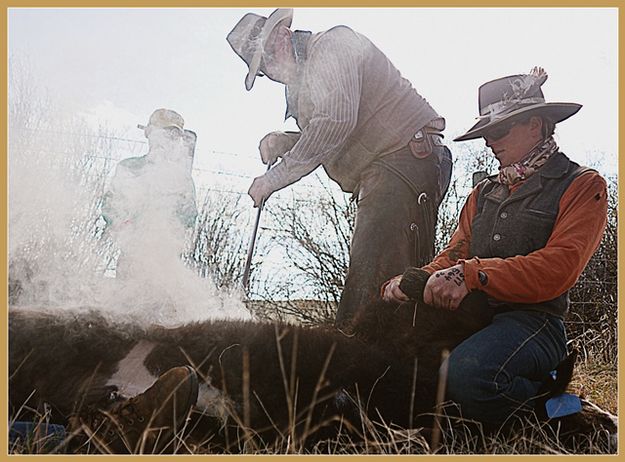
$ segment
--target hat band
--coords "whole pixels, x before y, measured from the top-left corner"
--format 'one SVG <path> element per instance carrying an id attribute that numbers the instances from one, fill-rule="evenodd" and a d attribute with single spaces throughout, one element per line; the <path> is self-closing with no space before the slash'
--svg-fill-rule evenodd
<path id="1" fill-rule="evenodd" d="M 527 104 L 535 104 L 544 103 L 545 99 L 541 97 L 535 97 L 531 98 L 528 98 L 496 102 L 489 105 L 484 108 L 485 114 L 478 117 L 478 119 L 483 119 L 488 118 L 492 120 L 496 120 L 506 115 L 520 104 L 526 105 Z"/>

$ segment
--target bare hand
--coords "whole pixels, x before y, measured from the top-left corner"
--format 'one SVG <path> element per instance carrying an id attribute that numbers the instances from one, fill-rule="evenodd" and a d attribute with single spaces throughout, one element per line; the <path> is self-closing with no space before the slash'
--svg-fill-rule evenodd
<path id="1" fill-rule="evenodd" d="M 384 291 L 383 296 L 383 300 L 387 302 L 402 303 L 408 301 L 409 297 L 404 293 L 403 293 L 399 287 L 402 275 L 398 275 L 385 283 Z"/>
<path id="2" fill-rule="evenodd" d="M 294 140 L 288 134 L 279 131 L 275 131 L 264 136 L 259 143 L 259 149 L 262 161 L 266 165 L 274 163 L 278 158 L 282 156 L 294 146 Z"/>
<path id="3" fill-rule="evenodd" d="M 424 303 L 440 308 L 450 310 L 454 310 L 458 308 L 463 298 L 469 293 L 465 283 L 464 270 L 462 263 L 455 266 L 442 270 L 436 272 L 429 278 L 424 290 Z"/>
<path id="4" fill-rule="evenodd" d="M 255 178 L 253 182 L 248 191 L 248 195 L 251 197 L 254 202 L 254 207 L 258 207 L 274 192 L 269 186 L 266 181 L 264 175 L 259 177 Z"/>

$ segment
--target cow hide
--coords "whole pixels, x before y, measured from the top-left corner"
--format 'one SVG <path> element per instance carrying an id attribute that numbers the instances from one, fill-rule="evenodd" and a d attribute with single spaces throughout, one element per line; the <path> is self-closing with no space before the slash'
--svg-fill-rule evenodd
<path id="1" fill-rule="evenodd" d="M 188 364 L 194 367 L 202 381 L 193 431 L 202 439 L 209 434 L 231 435 L 224 450 L 240 447 L 240 438 L 254 439 L 266 445 L 281 437 L 294 438 L 305 443 L 336 435 L 338 428 L 362 436 L 362 417 L 402 427 L 430 425 L 442 349 L 450 349 L 489 322 L 492 314 L 483 303 L 466 303 L 456 312 L 436 310 L 419 302 L 394 306 L 380 301 L 362 310 L 351 325 L 342 330 L 329 327 L 306 327 L 277 322 L 239 321 L 207 321 L 187 324 L 176 328 L 144 327 L 131 322 L 111 321 L 97 312 L 54 312 L 20 309 L 9 310 L 9 398 L 13 415 L 27 407 L 37 408 L 44 402 L 52 407 L 53 419 L 63 422 L 70 416 L 93 406 L 104 406 L 118 395 L 131 396 L 146 388 L 162 373 L 172 367 Z M 560 419 L 559 425 L 574 429 L 577 424 L 574 417 Z M 616 433 L 615 423 L 610 421 L 609 432 Z M 245 431 L 229 432 L 234 427 Z"/>

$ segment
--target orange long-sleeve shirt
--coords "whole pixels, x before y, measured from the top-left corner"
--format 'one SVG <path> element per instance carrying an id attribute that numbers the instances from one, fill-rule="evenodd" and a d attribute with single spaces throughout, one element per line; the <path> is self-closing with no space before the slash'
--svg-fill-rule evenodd
<path id="1" fill-rule="evenodd" d="M 506 258 L 469 258 L 469 251 L 472 235 L 471 225 L 477 210 L 477 188 L 471 192 L 461 212 L 458 225 L 447 247 L 428 265 L 422 268 L 430 273 L 453 266 L 458 263 L 464 263 L 465 280 L 468 291 L 480 289 L 496 300 L 514 303 L 538 303 L 556 298 L 573 286 L 600 243 L 607 221 L 607 188 L 605 180 L 595 171 L 586 171 L 574 180 L 562 196 L 559 205 L 559 210 L 552 233 L 545 247 L 525 255 Z M 487 274 L 487 285 L 481 285 L 478 277 L 478 270 Z M 511 193 L 520 186 L 521 182 L 511 187 Z"/>

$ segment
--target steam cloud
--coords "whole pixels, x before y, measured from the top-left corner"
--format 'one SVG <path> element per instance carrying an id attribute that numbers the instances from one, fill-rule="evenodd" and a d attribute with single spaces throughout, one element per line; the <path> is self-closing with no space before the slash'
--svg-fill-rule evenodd
<path id="1" fill-rule="evenodd" d="M 191 178 L 190 158 L 186 163 L 175 161 L 189 151 L 189 146 L 181 144 L 176 149 L 151 152 L 154 161 L 145 168 L 141 177 L 126 178 L 117 185 L 109 177 L 115 166 L 111 160 L 114 148 L 100 130 L 97 135 L 80 121 L 49 122 L 43 118 L 36 124 L 17 115 L 9 120 L 9 274 L 10 304 L 13 308 L 24 306 L 45 309 L 97 309 L 112 317 L 131 317 L 138 321 L 167 325 L 212 318 L 250 318 L 239 294 L 219 291 L 210 279 L 201 278 L 179 258 L 192 233 L 182 226 L 178 217 L 180 189 Z M 103 197 L 112 187 L 118 207 L 136 215 L 133 225 L 108 226 L 101 216 Z M 113 262 L 121 251 L 120 265 L 127 267 L 124 276 L 111 277 Z M 116 177 L 130 174 L 120 171 Z"/>

